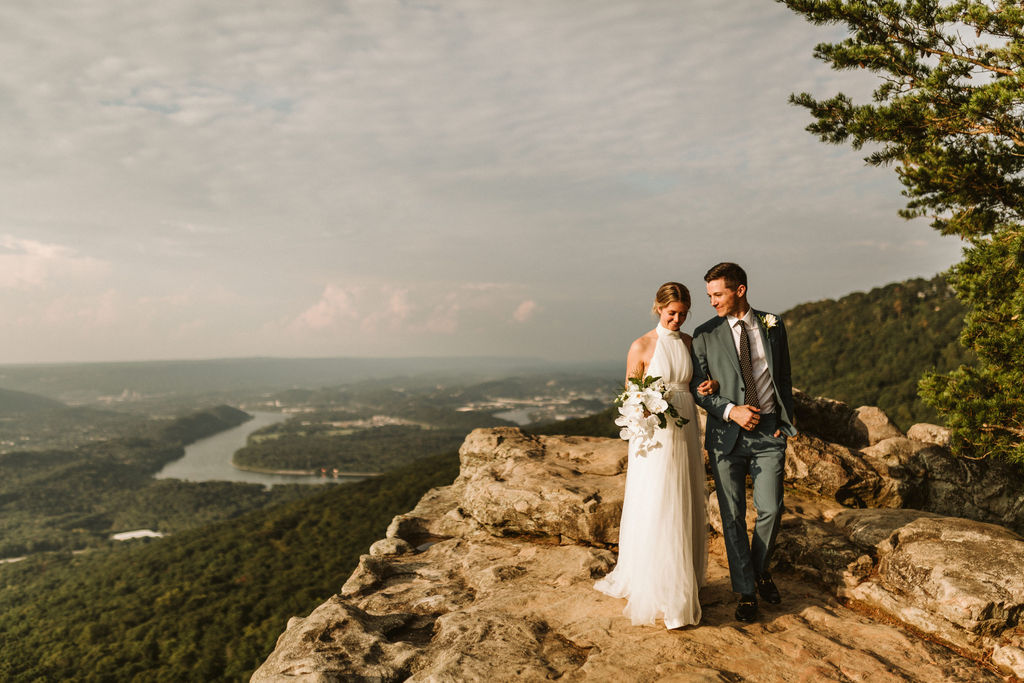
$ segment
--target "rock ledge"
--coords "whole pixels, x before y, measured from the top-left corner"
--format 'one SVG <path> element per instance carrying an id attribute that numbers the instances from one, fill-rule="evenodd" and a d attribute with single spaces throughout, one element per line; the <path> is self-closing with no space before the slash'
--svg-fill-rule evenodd
<path id="1" fill-rule="evenodd" d="M 269 658 L 253 675 L 252 681 L 336 681 L 358 679 L 389 681 L 492 680 L 653 680 L 788 681 L 825 680 L 995 681 L 1024 676 L 1024 539 L 1004 527 L 898 507 L 923 495 L 910 480 L 924 475 L 938 445 L 889 434 L 884 420 L 873 414 L 866 433 L 847 428 L 847 436 L 875 444 L 844 445 L 807 435 L 790 444 L 787 501 L 775 575 L 784 597 L 782 605 L 762 605 L 760 621 L 747 625 L 736 622 L 721 537 L 710 537 L 709 586 L 701 592 L 704 616 L 700 625 L 670 632 L 659 626 L 633 626 L 620 614 L 624 603 L 593 591 L 593 581 L 614 567 L 627 452 L 623 441 L 580 437 L 533 437 L 513 428 L 475 430 L 461 447 L 461 474 L 451 486 L 431 490 L 411 512 L 397 516 L 336 595 L 304 618 L 292 618 Z M 970 658 L 890 623 L 891 619 L 953 646 Z M 854 602 L 886 617 L 882 623 L 846 606 Z M 887 507 L 857 509 L 843 506 L 867 501 Z"/>

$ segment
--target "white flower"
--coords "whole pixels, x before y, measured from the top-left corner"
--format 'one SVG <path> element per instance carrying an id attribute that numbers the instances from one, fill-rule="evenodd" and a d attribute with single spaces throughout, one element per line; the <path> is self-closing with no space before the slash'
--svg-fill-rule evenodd
<path id="1" fill-rule="evenodd" d="M 644 456 L 662 445 L 653 438 L 657 430 L 666 424 L 667 417 L 672 417 L 677 425 L 681 426 L 687 422 L 667 400 L 668 386 L 661 377 L 642 377 L 630 378 L 627 382 L 625 391 L 620 394 L 615 401 L 619 406 L 620 417 L 615 420 L 615 424 L 620 427 L 620 437 L 634 444 L 634 451 L 637 455 Z"/>
<path id="2" fill-rule="evenodd" d="M 646 390 L 640 396 L 641 401 L 648 411 L 655 415 L 663 413 L 668 409 L 668 403 L 663 397 L 662 392 L 658 391 Z"/>
<path id="3" fill-rule="evenodd" d="M 774 327 L 778 324 L 778 318 L 773 314 L 769 313 L 762 317 L 761 316 L 761 320 L 766 329 L 770 329 Z"/>
<path id="4" fill-rule="evenodd" d="M 648 451 L 658 446 L 658 443 L 653 441 L 654 434 L 659 425 L 658 416 L 652 414 L 644 415 L 643 405 L 639 402 L 624 405 L 619 408 L 620 416 L 615 420 L 615 424 L 621 427 L 620 434 L 621 439 L 637 442 L 636 451 L 638 455 L 646 455 Z"/>

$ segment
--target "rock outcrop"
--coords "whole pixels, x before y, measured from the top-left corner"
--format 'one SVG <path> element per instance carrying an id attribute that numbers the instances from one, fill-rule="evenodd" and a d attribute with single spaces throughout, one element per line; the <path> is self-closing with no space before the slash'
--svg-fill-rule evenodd
<path id="1" fill-rule="evenodd" d="M 948 451 L 949 431 L 935 425 L 913 425 L 905 436 L 876 408 L 851 409 L 843 403 L 829 399 L 814 399 L 796 391 L 796 413 L 801 435 L 791 440 L 787 452 L 786 481 L 797 488 L 830 498 L 848 507 L 907 507 L 1004 525 L 1020 534 L 1024 532 L 1024 472 L 1019 468 L 1000 461 L 974 461 L 957 458 Z"/>
<path id="2" fill-rule="evenodd" d="M 305 617 L 290 620 L 273 653 L 253 676 L 253 681 L 441 680 L 731 680 L 780 681 L 833 680 L 985 681 L 1024 676 L 1024 540 L 1006 528 L 902 507 L 910 503 L 968 508 L 986 515 L 1014 515 L 1013 496 L 972 491 L 940 495 L 940 483 L 956 481 L 935 449 L 942 446 L 894 435 L 875 417 L 862 433 L 848 419 L 844 444 L 809 434 L 791 442 L 787 475 L 790 483 L 775 575 L 784 597 L 781 605 L 763 605 L 760 622 L 746 625 L 733 620 L 734 603 L 721 537 L 710 537 L 709 585 L 700 593 L 704 615 L 700 625 L 671 632 L 659 627 L 633 627 L 621 613 L 624 603 L 594 591 L 593 582 L 612 568 L 625 473 L 626 446 L 618 440 L 577 437 L 532 437 L 512 428 L 476 430 L 460 450 L 461 474 L 451 486 L 431 490 L 413 510 L 396 518 L 335 596 Z M 841 404 L 825 407 L 833 414 L 847 414 Z M 711 522 L 715 522 L 715 495 L 710 496 Z"/>

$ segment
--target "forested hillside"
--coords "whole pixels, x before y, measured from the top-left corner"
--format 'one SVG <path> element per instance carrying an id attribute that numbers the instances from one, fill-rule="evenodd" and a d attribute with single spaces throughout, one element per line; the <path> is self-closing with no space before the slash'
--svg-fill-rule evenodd
<path id="1" fill-rule="evenodd" d="M 808 393 L 839 399 L 854 406 L 875 405 L 886 411 L 901 428 L 905 429 L 916 422 L 941 422 L 940 418 L 917 397 L 917 382 L 927 370 L 947 371 L 971 360 L 969 353 L 957 342 L 966 311 L 941 275 L 929 280 L 917 279 L 876 288 L 866 293 L 855 293 L 838 299 L 802 304 L 783 314 L 789 334 L 794 386 Z"/>
<path id="2" fill-rule="evenodd" d="M 236 466 L 268 471 L 283 470 L 298 470 L 314 472 L 322 469 L 346 472 L 363 472 L 378 473 L 407 463 L 416 457 L 457 450 L 466 436 L 466 431 L 457 429 L 425 429 L 419 426 L 401 425 L 388 425 L 370 429 L 344 430 L 334 433 L 297 434 L 293 431 L 275 430 L 279 425 L 275 425 L 257 436 L 267 436 L 267 432 L 276 438 L 251 438 L 249 444 L 235 453 L 232 461 Z"/>
<path id="3" fill-rule="evenodd" d="M 129 435 L 117 435 L 70 449 L 0 453 L 0 558 L 51 550 L 69 550 L 108 546 L 111 533 L 144 527 L 169 533 L 224 519 L 275 502 L 284 502 L 309 493 L 300 487 L 278 486 L 268 491 L 262 485 L 222 482 L 195 483 L 153 479 L 153 475 L 168 463 L 182 456 L 184 445 L 249 420 L 249 415 L 227 405 L 185 415 L 172 421 L 154 421 L 130 426 Z"/>
<path id="4" fill-rule="evenodd" d="M 40 395 L 20 391 L 16 391 L 0 388 L 0 416 L 6 416 L 13 413 L 51 412 L 68 408 L 63 403 Z"/>
<path id="5" fill-rule="evenodd" d="M 97 550 L 82 554 L 42 554 L 0 568 L 0 680 L 245 681 L 271 650 L 289 617 L 306 614 L 339 589 L 371 542 L 381 537 L 393 515 L 410 510 L 428 488 L 450 483 L 458 473 L 458 457 L 452 453 L 422 459 L 379 478 L 327 488 L 313 497 L 256 511 L 239 518 L 128 548 Z"/>

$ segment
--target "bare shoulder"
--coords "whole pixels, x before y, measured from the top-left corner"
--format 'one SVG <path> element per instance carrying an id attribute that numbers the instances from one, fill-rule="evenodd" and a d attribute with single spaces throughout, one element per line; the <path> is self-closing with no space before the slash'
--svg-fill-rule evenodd
<path id="1" fill-rule="evenodd" d="M 654 348 L 657 338 L 657 334 L 655 330 L 652 330 L 633 341 L 630 347 L 629 354 L 639 353 L 645 355 Z"/>
<path id="2" fill-rule="evenodd" d="M 656 330 L 652 331 L 640 337 L 633 341 L 630 347 L 627 358 L 627 378 L 638 374 L 642 374 L 648 365 L 653 355 L 657 337 Z"/>

